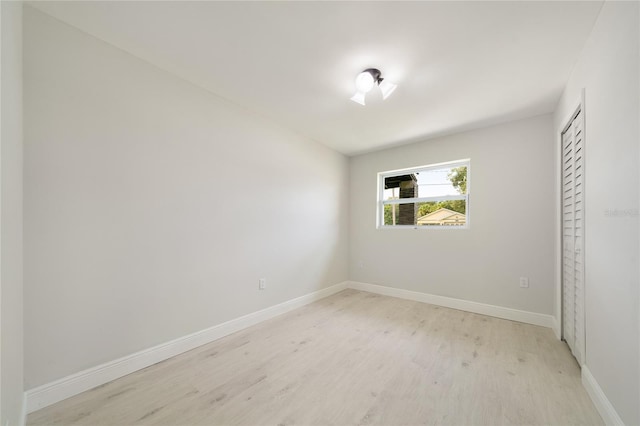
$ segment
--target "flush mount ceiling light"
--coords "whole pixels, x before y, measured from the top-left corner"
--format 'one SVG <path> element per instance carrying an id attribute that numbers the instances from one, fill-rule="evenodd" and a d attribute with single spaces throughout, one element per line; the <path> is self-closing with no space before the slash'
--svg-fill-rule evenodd
<path id="1" fill-rule="evenodd" d="M 396 89 L 396 85 L 387 81 L 383 81 L 380 70 L 373 68 L 369 68 L 358 74 L 355 81 L 356 89 L 356 93 L 349 99 L 362 105 L 365 105 L 365 96 L 377 83 L 382 93 L 383 99 L 385 99 Z"/>

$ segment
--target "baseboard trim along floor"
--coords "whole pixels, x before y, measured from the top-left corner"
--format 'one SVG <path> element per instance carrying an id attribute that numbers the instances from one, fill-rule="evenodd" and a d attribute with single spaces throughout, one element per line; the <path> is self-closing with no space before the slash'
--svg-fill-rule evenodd
<path id="1" fill-rule="evenodd" d="M 347 288 L 348 282 L 343 282 L 326 288 L 220 324 L 173 340 L 100 365 L 63 378 L 27 391 L 26 395 L 27 405 L 27 413 L 31 413 L 45 407 L 106 383 L 170 358 L 272 318 L 339 292 Z"/>
<path id="2" fill-rule="evenodd" d="M 25 393 L 27 413 L 31 413 L 60 401 L 180 354 L 246 328 L 339 292 L 347 288 L 446 307 L 469 312 L 546 327 L 553 329 L 557 328 L 555 320 L 552 316 L 436 295 L 353 281 L 346 281 L 329 287 L 229 321 L 171 341 L 80 372 L 30 390 Z"/>
<path id="3" fill-rule="evenodd" d="M 565 343 L 557 340 L 549 328 L 353 289 L 346 289 L 323 299 L 265 321 L 30 414 L 27 420 L 29 426 L 135 425 L 152 424 L 159 426 L 192 425 L 353 425 L 358 424 L 394 426 L 423 424 L 444 425 L 496 424 L 569 425 L 605 425 L 582 383 L 581 372 Z"/>
<path id="4" fill-rule="evenodd" d="M 611 403 L 606 396 L 586 365 L 583 365 L 581 371 L 582 383 L 600 415 L 603 419 L 606 425 L 617 426 L 624 426 L 624 423 Z"/>
<path id="5" fill-rule="evenodd" d="M 555 321 L 553 316 L 549 315 L 519 310 L 492 305 L 448 297 L 383 286 L 359 282 L 349 281 L 348 287 L 354 289 L 394 297 L 426 303 L 479 314 L 541 326 L 553 329 Z"/>

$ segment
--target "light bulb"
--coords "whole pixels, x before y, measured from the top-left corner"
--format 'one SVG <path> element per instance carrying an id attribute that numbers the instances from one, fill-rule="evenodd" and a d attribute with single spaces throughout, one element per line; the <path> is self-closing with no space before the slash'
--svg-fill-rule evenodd
<path id="1" fill-rule="evenodd" d="M 350 98 L 353 101 L 358 103 L 362 105 L 365 105 L 365 93 L 358 91 Z"/>
<path id="2" fill-rule="evenodd" d="M 396 88 L 398 86 L 385 80 L 384 80 L 378 84 L 382 93 L 383 99 L 386 99 Z"/>
<path id="3" fill-rule="evenodd" d="M 356 78 L 355 84 L 358 92 L 365 93 L 369 92 L 373 88 L 374 84 L 374 79 L 370 72 L 365 71 L 359 74 Z"/>

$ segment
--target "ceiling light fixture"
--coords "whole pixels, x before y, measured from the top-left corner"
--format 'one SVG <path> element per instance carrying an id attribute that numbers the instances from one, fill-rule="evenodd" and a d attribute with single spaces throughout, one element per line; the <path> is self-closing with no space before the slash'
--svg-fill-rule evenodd
<path id="1" fill-rule="evenodd" d="M 349 99 L 362 105 L 365 105 L 365 96 L 377 83 L 382 93 L 383 99 L 385 99 L 396 89 L 397 85 L 387 81 L 383 81 L 380 70 L 373 68 L 369 68 L 358 74 L 355 81 L 356 93 Z"/>

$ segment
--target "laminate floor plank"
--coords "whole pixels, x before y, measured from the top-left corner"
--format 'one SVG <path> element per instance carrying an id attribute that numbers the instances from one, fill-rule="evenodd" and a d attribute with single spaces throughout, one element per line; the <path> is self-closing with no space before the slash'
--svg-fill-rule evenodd
<path id="1" fill-rule="evenodd" d="M 29 415 L 27 425 L 178 425 L 182 426 L 211 425 L 599 425 L 603 422 L 581 384 L 579 367 L 564 343 L 557 341 L 549 329 L 441 307 L 353 290 L 346 290 L 339 293 L 182 354 L 50 406 Z"/>

